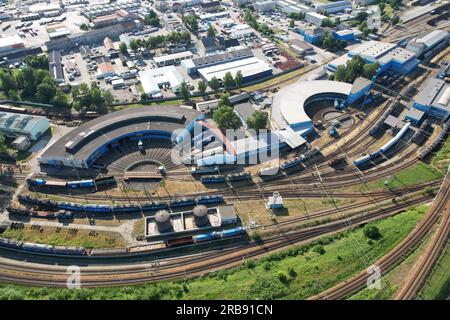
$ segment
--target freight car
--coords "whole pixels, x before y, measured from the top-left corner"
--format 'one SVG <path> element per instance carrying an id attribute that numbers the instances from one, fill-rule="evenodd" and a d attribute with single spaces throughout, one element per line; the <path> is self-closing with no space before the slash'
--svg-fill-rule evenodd
<path id="1" fill-rule="evenodd" d="M 238 227 L 234 228 L 225 230 L 222 231 L 221 236 L 222 238 L 226 238 L 240 235 L 245 234 L 246 230 L 245 227 Z"/>
<path id="2" fill-rule="evenodd" d="M 197 205 L 198 204 L 205 204 L 220 203 L 224 202 L 224 199 L 222 195 L 214 195 L 210 196 L 201 196 L 196 198 Z"/>
<path id="3" fill-rule="evenodd" d="M 238 181 L 251 179 L 251 174 L 247 172 L 242 172 L 244 173 L 228 174 L 226 177 L 227 181 L 231 182 L 232 181 Z"/>
<path id="4" fill-rule="evenodd" d="M 67 182 L 67 188 L 70 189 L 90 188 L 95 188 L 95 184 L 94 180 L 90 179 L 89 180 L 71 181 Z"/>
<path id="5" fill-rule="evenodd" d="M 127 254 L 127 248 L 118 248 L 114 249 L 92 249 L 90 253 L 91 256 L 114 256 L 123 255 Z"/>
<path id="6" fill-rule="evenodd" d="M 201 177 L 201 182 L 204 184 L 219 183 L 223 183 L 226 181 L 224 176 L 216 175 L 214 176 L 205 176 Z"/>
<path id="7" fill-rule="evenodd" d="M 216 232 L 208 232 L 210 233 L 201 234 L 193 236 L 193 241 L 196 243 L 201 242 L 208 241 L 220 238 L 220 233 Z"/>
<path id="8" fill-rule="evenodd" d="M 0 238 L 0 245 L 1 247 L 5 247 L 17 249 L 21 249 L 23 242 L 5 238 Z"/>
<path id="9" fill-rule="evenodd" d="M 135 212 L 140 210 L 140 206 L 136 205 L 115 205 L 114 207 L 113 205 L 112 211 L 115 213 L 122 213 L 131 212 Z"/>
<path id="10" fill-rule="evenodd" d="M 192 235 L 187 237 L 175 239 L 168 239 L 166 243 L 167 243 L 167 247 L 175 247 L 184 245 L 193 244 L 194 242 Z"/>
<path id="11" fill-rule="evenodd" d="M 83 206 L 85 211 L 90 212 L 97 212 L 106 213 L 111 212 L 111 208 L 109 205 L 95 204 L 87 204 Z"/>
<path id="12" fill-rule="evenodd" d="M 219 173 L 219 167 L 217 166 L 213 166 L 215 167 L 193 167 L 191 170 L 192 175 L 210 174 L 215 174 Z"/>
<path id="13" fill-rule="evenodd" d="M 53 248 L 53 252 L 54 254 L 71 255 L 86 255 L 87 252 L 85 248 L 83 247 L 76 247 L 60 246 L 56 246 Z"/>
<path id="14" fill-rule="evenodd" d="M 28 251 L 44 253 L 49 253 L 49 254 L 53 253 L 54 247 L 53 245 L 49 245 L 33 243 L 23 243 L 22 248 L 24 249 L 22 250 Z"/>
<path id="15" fill-rule="evenodd" d="M 288 161 L 286 161 L 280 164 L 280 169 L 284 170 L 297 166 L 299 166 L 301 161 L 299 157 L 297 157 L 292 160 Z"/>
<path id="16" fill-rule="evenodd" d="M 179 207 L 188 206 L 192 206 L 196 204 L 196 202 L 195 198 L 181 198 L 183 199 L 179 199 L 173 200 L 169 202 L 169 206 L 172 208 Z"/>
<path id="17" fill-rule="evenodd" d="M 148 203 L 141 205 L 141 209 L 144 211 L 155 211 L 168 208 L 168 204 L 164 202 L 154 202 L 152 203 Z"/>

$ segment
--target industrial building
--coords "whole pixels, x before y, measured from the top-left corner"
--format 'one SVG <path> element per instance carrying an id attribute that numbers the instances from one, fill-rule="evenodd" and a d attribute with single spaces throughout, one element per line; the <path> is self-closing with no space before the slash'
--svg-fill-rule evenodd
<path id="1" fill-rule="evenodd" d="M 184 60 L 192 59 L 193 55 L 191 51 L 182 51 L 184 52 L 180 52 L 172 54 L 156 57 L 153 58 L 154 62 L 155 62 L 156 66 L 161 67 L 165 66 L 174 65 Z"/>
<path id="2" fill-rule="evenodd" d="M 81 9 L 79 12 L 87 18 L 91 20 L 97 17 L 106 15 L 111 14 L 120 10 L 125 10 L 129 12 L 137 12 L 140 8 L 140 2 L 137 0 L 118 0 L 117 2 L 94 5 L 91 5 Z"/>
<path id="3" fill-rule="evenodd" d="M 364 59 L 368 63 L 379 63 L 379 67 L 378 74 L 381 74 L 388 70 L 401 74 L 407 74 L 416 68 L 420 62 L 416 57 L 415 53 L 409 50 L 399 47 L 395 44 L 376 41 L 368 41 L 353 49 L 346 54 L 330 62 L 327 66 L 327 70 L 331 72 L 335 71 L 339 65 L 343 65 L 354 56 L 358 55 Z"/>
<path id="4" fill-rule="evenodd" d="M 449 32 L 444 30 L 436 30 L 420 35 L 413 39 L 407 44 L 406 49 L 407 49 L 416 53 L 416 57 L 426 57 L 430 56 L 429 53 L 435 49 L 437 51 L 444 48 L 448 46 L 449 42 Z"/>
<path id="5" fill-rule="evenodd" d="M 276 3 L 276 7 L 280 9 L 282 11 L 288 14 L 291 13 L 296 13 L 305 12 L 303 13 L 309 12 L 313 10 L 312 8 L 306 5 L 301 4 L 296 1 L 292 0 L 276 0 L 275 3 Z"/>
<path id="6" fill-rule="evenodd" d="M 312 130 L 312 121 L 305 109 L 313 102 L 325 100 L 333 100 L 337 99 L 351 103 L 357 100 L 370 90 L 371 81 L 365 79 L 359 78 L 352 84 L 327 80 L 304 81 L 293 84 L 282 89 L 274 96 L 271 115 L 271 122 L 274 127 L 278 129 L 283 129 L 290 127 L 303 136 Z"/>
<path id="7" fill-rule="evenodd" d="M 274 10 L 275 8 L 275 2 L 271 0 L 256 0 L 254 4 L 255 11 L 260 13 L 265 12 L 269 12 Z"/>
<path id="8" fill-rule="evenodd" d="M 230 72 L 234 78 L 238 71 L 242 72 L 244 82 L 248 82 L 254 80 L 268 76 L 272 74 L 272 69 L 270 65 L 264 61 L 256 57 L 248 57 L 250 58 L 241 59 L 214 65 L 197 69 L 198 73 L 202 76 L 202 78 L 208 81 L 215 77 L 218 79 L 223 79 L 226 73 Z"/>
<path id="9" fill-rule="evenodd" d="M 55 79 L 56 83 L 61 84 L 65 83 L 62 64 L 61 61 L 61 56 L 60 52 L 55 50 L 56 51 L 50 51 L 48 55 L 49 71 L 53 77 Z"/>
<path id="10" fill-rule="evenodd" d="M 183 81 L 183 78 L 174 66 L 170 66 L 163 67 L 141 71 L 139 72 L 139 76 L 144 93 L 150 96 L 155 97 L 161 97 L 161 92 L 160 88 L 164 85 L 169 85 L 173 92 L 177 92 L 179 89 Z"/>
<path id="11" fill-rule="evenodd" d="M 414 99 L 413 107 L 419 110 L 424 112 L 429 115 L 437 118 L 443 121 L 445 121 L 449 118 L 450 114 L 450 85 L 443 80 L 435 78 L 432 78 L 427 81 L 421 89 L 419 94 Z"/>
<path id="12" fill-rule="evenodd" d="M 38 116 L 5 112 L 0 112 L 0 133 L 8 137 L 16 138 L 20 136 L 26 136 L 30 140 L 35 140 L 42 136 L 49 128 L 49 122 L 47 118 L 42 116 Z"/>
<path id="13" fill-rule="evenodd" d="M 318 27 L 322 26 L 322 23 L 327 17 L 323 15 L 316 12 L 307 12 L 305 16 L 305 20 L 310 23 Z"/>
<path id="14" fill-rule="evenodd" d="M 323 28 L 314 26 L 304 26 L 306 27 L 298 28 L 294 28 L 294 30 L 298 33 L 303 36 L 304 41 L 309 42 L 307 43 L 315 44 L 319 42 L 322 36 L 325 32 Z"/>
<path id="15" fill-rule="evenodd" d="M 323 13 L 326 14 L 342 12 L 347 9 L 352 9 L 352 5 L 350 1 L 342 0 L 344 1 L 339 1 L 331 2 L 327 3 L 317 2 L 314 3 L 315 11 L 319 13 Z"/>
<path id="16" fill-rule="evenodd" d="M 0 54 L 9 54 L 22 49 L 24 48 L 24 43 L 22 39 L 17 35 L 13 35 L 15 36 L 1 37 L 0 38 Z"/>

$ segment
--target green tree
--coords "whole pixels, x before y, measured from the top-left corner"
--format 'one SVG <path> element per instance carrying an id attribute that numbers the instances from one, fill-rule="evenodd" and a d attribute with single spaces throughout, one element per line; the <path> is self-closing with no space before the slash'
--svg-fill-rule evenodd
<path id="1" fill-rule="evenodd" d="M 144 18 L 144 23 L 145 25 L 149 25 L 155 27 L 160 27 L 160 20 L 159 18 L 153 10 L 151 10 L 149 14 Z"/>
<path id="2" fill-rule="evenodd" d="M 232 129 L 237 129 L 240 125 L 240 121 L 238 117 L 234 112 L 233 108 L 229 106 L 225 105 L 222 105 L 215 109 L 213 113 L 213 119 L 221 130 Z"/>
<path id="3" fill-rule="evenodd" d="M 346 69 L 345 65 L 339 65 L 336 70 L 334 74 L 334 80 L 336 81 L 345 82 L 345 77 Z"/>
<path id="4" fill-rule="evenodd" d="M 202 80 L 201 79 L 198 83 L 198 91 L 203 95 L 204 95 L 207 89 L 207 84 Z"/>
<path id="5" fill-rule="evenodd" d="M 19 101 L 20 100 L 20 96 L 18 91 L 16 90 L 9 90 L 7 93 L 7 99 L 15 101 Z"/>
<path id="6" fill-rule="evenodd" d="M 362 76 L 367 79 L 371 80 L 378 70 L 379 66 L 378 62 L 374 63 L 368 63 L 364 64 L 363 69 Z"/>
<path id="7" fill-rule="evenodd" d="M 225 88 L 230 88 L 235 86 L 235 82 L 231 73 L 230 72 L 226 72 L 223 79 L 224 84 Z"/>
<path id="8" fill-rule="evenodd" d="M 18 88 L 17 82 L 16 81 L 12 75 L 8 72 L 3 71 L 3 72 L 0 73 L 0 78 L 1 84 L 0 89 L 7 93 L 10 90 L 14 90 Z"/>
<path id="9" fill-rule="evenodd" d="M 138 44 L 137 40 L 134 39 L 130 41 L 130 49 L 133 51 L 137 51 L 139 48 L 139 42 Z"/>
<path id="10" fill-rule="evenodd" d="M 234 81 L 236 86 L 239 87 L 242 85 L 243 81 L 243 76 L 241 71 L 240 70 L 236 73 Z"/>
<path id="11" fill-rule="evenodd" d="M 364 228 L 363 232 L 366 237 L 370 239 L 375 240 L 379 239 L 381 237 L 381 233 L 380 233 L 378 228 L 375 226 L 370 226 L 371 225 L 364 227 Z"/>
<path id="12" fill-rule="evenodd" d="M 84 23 L 80 25 L 80 29 L 84 31 L 88 31 L 89 29 L 89 25 L 85 23 Z"/>
<path id="13" fill-rule="evenodd" d="M 45 55 L 28 55 L 24 60 L 25 64 L 34 69 L 41 69 L 48 70 L 49 66 L 48 61 L 48 57 Z"/>
<path id="14" fill-rule="evenodd" d="M 181 96 L 186 101 L 190 100 L 189 99 L 190 94 L 189 90 L 185 81 L 183 81 L 180 86 L 179 92 Z"/>
<path id="15" fill-rule="evenodd" d="M 128 50 L 126 44 L 123 42 L 122 41 L 119 45 L 119 50 L 122 55 L 126 55 L 128 52 Z"/>
<path id="16" fill-rule="evenodd" d="M 217 91 L 219 89 L 220 85 L 219 80 L 215 77 L 214 77 L 208 82 L 208 86 L 214 91 Z"/>
<path id="17" fill-rule="evenodd" d="M 207 36 L 210 37 L 214 37 L 216 35 L 216 31 L 212 25 L 210 25 L 207 32 Z"/>
<path id="18" fill-rule="evenodd" d="M 54 96 L 51 100 L 51 105 L 52 103 L 55 107 L 62 108 L 67 108 L 70 106 L 67 100 L 67 98 L 65 94 L 60 90 L 56 90 L 56 92 Z"/>
<path id="19" fill-rule="evenodd" d="M 40 101 L 44 103 L 50 103 L 56 93 L 56 88 L 53 86 L 47 83 L 42 83 L 37 86 L 37 93 L 36 95 L 39 100 Z"/>
<path id="20" fill-rule="evenodd" d="M 289 23 L 289 28 L 294 28 L 295 26 L 295 22 L 292 18 Z"/>
<path id="21" fill-rule="evenodd" d="M 255 130 L 259 130 L 264 129 L 267 127 L 268 118 L 268 114 L 266 112 L 262 112 L 262 111 L 257 110 L 253 112 L 253 113 L 247 120 L 246 122 L 249 128 L 251 128 Z"/>

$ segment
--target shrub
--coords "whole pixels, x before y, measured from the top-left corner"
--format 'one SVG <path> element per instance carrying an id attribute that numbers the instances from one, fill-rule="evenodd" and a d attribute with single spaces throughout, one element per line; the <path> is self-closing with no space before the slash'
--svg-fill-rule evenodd
<path id="1" fill-rule="evenodd" d="M 326 251 L 322 245 L 318 245 L 314 247 L 313 251 L 321 255 L 325 254 L 326 252 Z"/>
<path id="2" fill-rule="evenodd" d="M 278 271 L 276 275 L 278 279 L 281 283 L 285 283 L 284 284 L 288 282 L 288 278 L 287 274 L 283 271 Z"/>
<path id="3" fill-rule="evenodd" d="M 380 238 L 381 236 L 381 235 L 378 228 L 375 226 L 366 226 L 363 231 L 365 236 L 370 239 L 376 240 Z"/>

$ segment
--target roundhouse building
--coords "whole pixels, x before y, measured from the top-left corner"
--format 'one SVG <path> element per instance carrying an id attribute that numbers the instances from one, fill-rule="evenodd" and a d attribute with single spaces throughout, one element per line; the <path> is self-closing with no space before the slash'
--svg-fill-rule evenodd
<path id="1" fill-rule="evenodd" d="M 205 115 L 195 110 L 186 108 L 170 106 L 146 106 L 144 107 L 127 109 L 105 115 L 85 123 L 70 132 L 58 140 L 45 151 L 38 159 L 39 164 L 61 167 L 88 168 L 101 156 L 119 145 L 123 141 L 141 139 L 163 139 L 175 141 L 177 135 L 173 132 L 191 130 L 195 121 L 203 119 Z"/>

